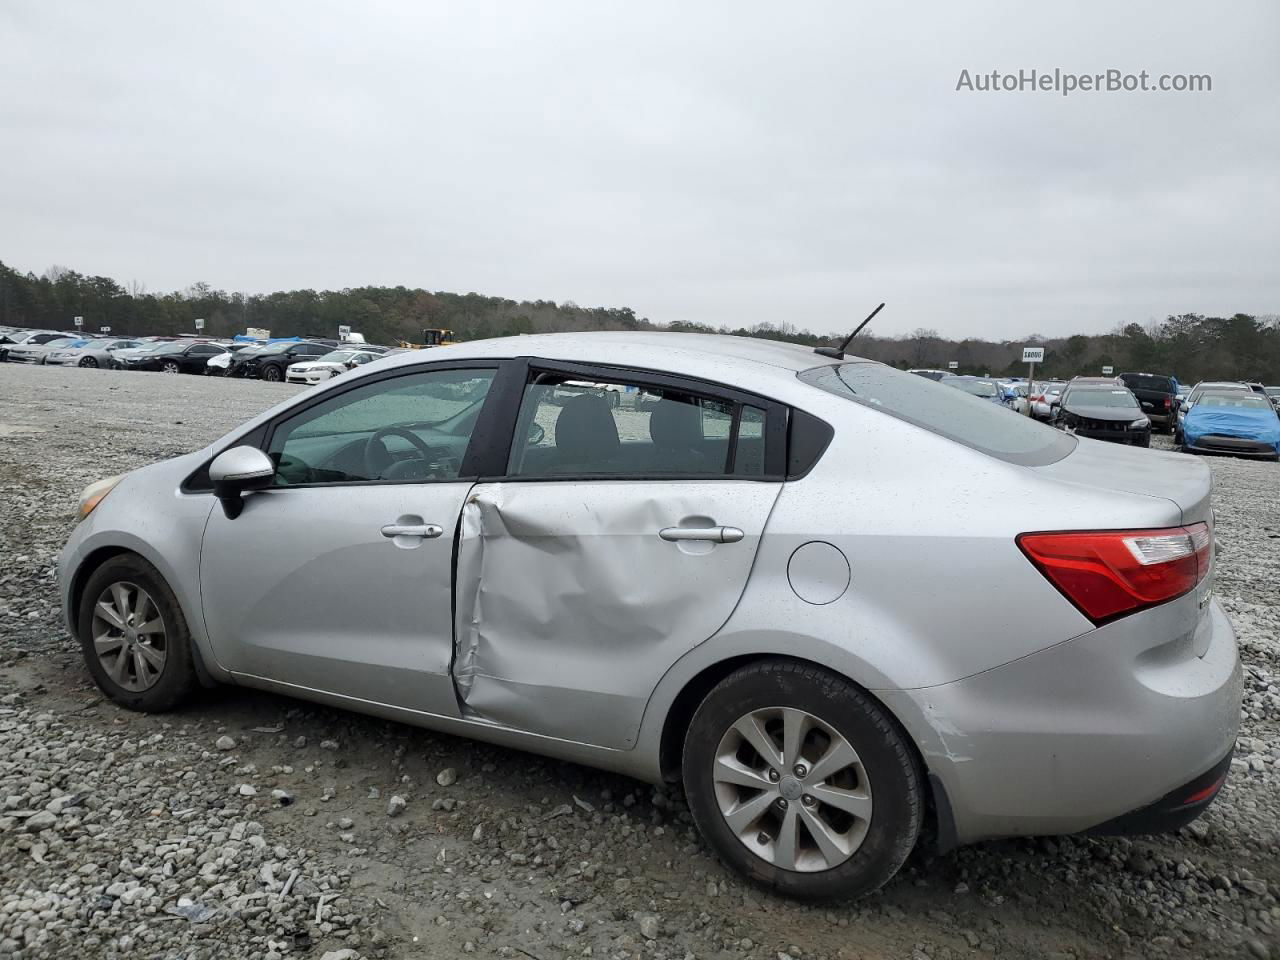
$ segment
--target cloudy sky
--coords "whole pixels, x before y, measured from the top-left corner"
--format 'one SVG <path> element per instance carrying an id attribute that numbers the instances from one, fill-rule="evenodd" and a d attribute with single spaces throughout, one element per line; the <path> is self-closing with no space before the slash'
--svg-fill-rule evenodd
<path id="1" fill-rule="evenodd" d="M 694 320 L 718 325 L 783 321 L 827 333 L 845 328 L 885 299 L 875 330 L 888 335 L 926 326 L 957 337 L 1094 332 L 1179 311 L 1280 313 L 1280 3 L 981 4 L 658 2 L 515 3 L 90 3 L 7 0 L 0 7 L 0 261 L 37 273 L 54 263 L 170 291 L 201 279 L 228 291 L 386 284 L 630 307 L 655 321 Z M 957 92 L 960 73 L 1039 71 L 1211 74 L 1209 93 Z"/>

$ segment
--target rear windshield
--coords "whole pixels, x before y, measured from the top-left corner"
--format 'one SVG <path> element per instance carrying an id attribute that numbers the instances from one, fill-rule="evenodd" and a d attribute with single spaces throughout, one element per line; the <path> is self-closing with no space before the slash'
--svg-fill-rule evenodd
<path id="1" fill-rule="evenodd" d="M 1114 408 L 1137 408 L 1137 402 L 1129 390 L 1120 388 L 1082 387 L 1075 387 L 1070 390 L 1066 403 L 1075 406 L 1084 406 Z"/>
<path id="2" fill-rule="evenodd" d="M 1131 390 L 1146 390 L 1172 394 L 1176 392 L 1172 379 L 1167 377 L 1147 374 L 1125 373 L 1120 376 L 1121 381 Z"/>
<path id="3" fill-rule="evenodd" d="M 797 374 L 800 380 L 817 388 L 863 405 L 1008 463 L 1030 466 L 1041 466 L 1061 460 L 1075 448 L 1076 440 L 1067 434 L 1018 415 L 1001 405 L 967 395 L 928 379 L 912 375 L 878 363 L 859 361 L 813 368 Z"/>

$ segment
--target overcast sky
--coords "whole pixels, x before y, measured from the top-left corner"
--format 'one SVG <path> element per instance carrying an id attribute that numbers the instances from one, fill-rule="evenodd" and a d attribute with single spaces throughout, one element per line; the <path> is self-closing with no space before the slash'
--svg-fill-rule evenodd
<path id="1" fill-rule="evenodd" d="M 844 329 L 885 299 L 875 332 L 896 335 L 924 325 L 954 337 L 1095 332 L 1180 311 L 1280 313 L 1280 3 L 998 3 L 571 3 L 89 3 L 5 0 L 0 5 L 0 261 L 39 273 L 54 262 L 166 292 L 202 279 L 219 288 L 252 292 L 381 284 L 628 307 L 655 321 L 693 320 L 717 325 L 784 321 L 825 333 Z M 1023 69 L 1211 74 L 1209 93 L 957 93 L 959 74 Z"/>

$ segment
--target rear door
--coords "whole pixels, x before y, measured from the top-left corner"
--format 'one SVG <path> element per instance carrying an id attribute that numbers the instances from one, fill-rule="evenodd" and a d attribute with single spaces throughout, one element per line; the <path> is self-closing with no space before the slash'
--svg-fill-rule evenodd
<path id="1" fill-rule="evenodd" d="M 620 748 L 632 746 L 645 703 L 663 673 L 680 656 L 715 633 L 729 617 L 743 592 L 785 469 L 786 409 L 770 401 L 719 387 L 633 371 L 572 365 L 532 365 L 524 381 L 506 472 L 475 486 L 463 510 L 458 549 L 454 678 L 463 715 L 552 737 Z"/>

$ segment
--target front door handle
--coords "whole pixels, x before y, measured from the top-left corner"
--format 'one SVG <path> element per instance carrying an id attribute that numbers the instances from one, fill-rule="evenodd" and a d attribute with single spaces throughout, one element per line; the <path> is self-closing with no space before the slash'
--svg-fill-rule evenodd
<path id="1" fill-rule="evenodd" d="M 439 538 L 443 533 L 443 529 L 440 525 L 430 524 L 411 525 L 401 524 L 389 524 L 381 527 L 381 535 L 387 538 L 406 537 L 414 537 L 428 539 Z"/>
<path id="2" fill-rule="evenodd" d="M 745 535 L 743 530 L 730 526 L 715 526 L 702 528 L 684 527 L 670 527 L 662 529 L 658 535 L 663 539 L 671 542 L 688 541 L 707 541 L 715 543 L 735 543 L 743 540 Z"/>

